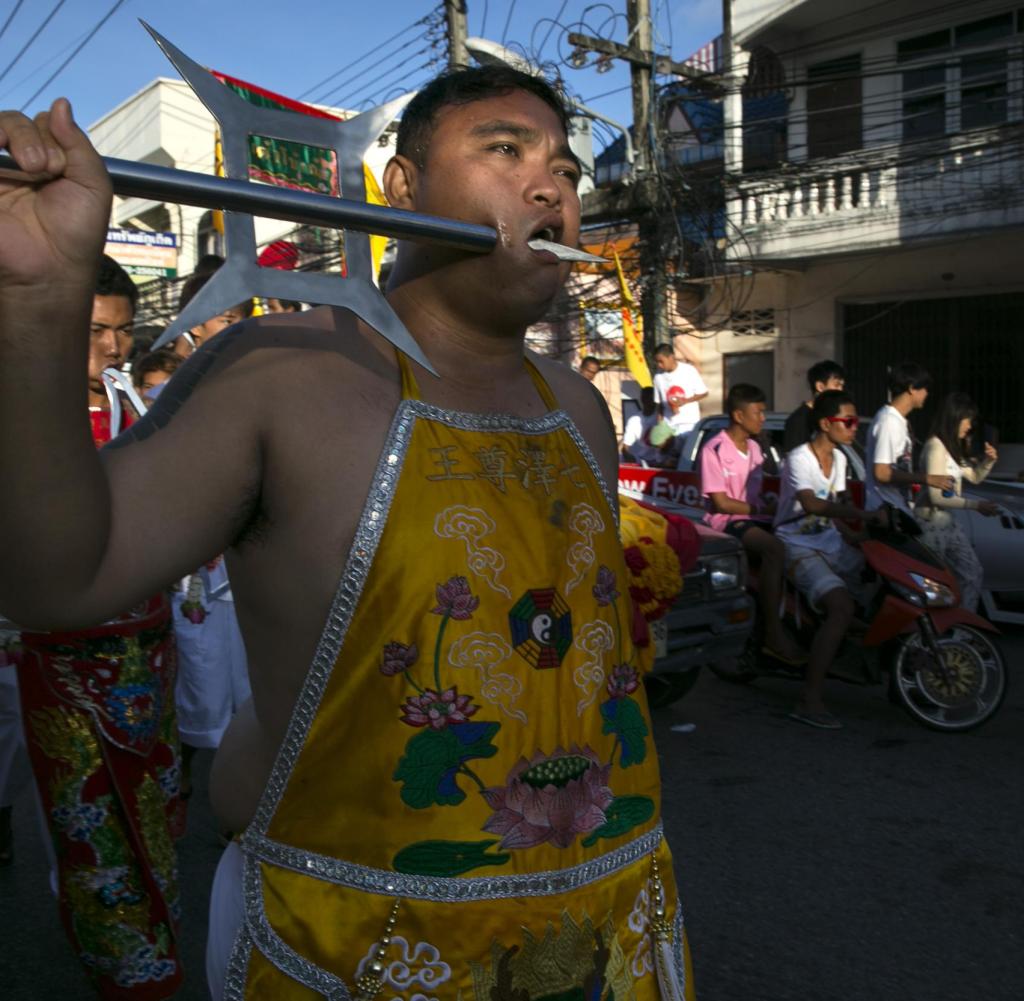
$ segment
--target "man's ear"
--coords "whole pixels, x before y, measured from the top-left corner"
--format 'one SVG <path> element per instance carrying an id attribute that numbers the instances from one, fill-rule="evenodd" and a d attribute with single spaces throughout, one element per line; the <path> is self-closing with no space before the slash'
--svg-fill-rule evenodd
<path id="1" fill-rule="evenodd" d="M 417 188 L 420 169 L 413 161 L 402 155 L 395 155 L 388 161 L 383 174 L 383 192 L 390 207 L 412 210 L 416 209 Z"/>

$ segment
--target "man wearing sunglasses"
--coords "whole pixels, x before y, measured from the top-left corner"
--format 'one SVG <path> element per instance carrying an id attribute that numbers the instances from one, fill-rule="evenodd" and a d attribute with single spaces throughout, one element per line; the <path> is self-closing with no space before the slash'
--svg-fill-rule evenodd
<path id="1" fill-rule="evenodd" d="M 812 606 L 824 616 L 812 641 L 801 699 L 789 716 L 803 723 L 823 729 L 839 729 L 842 723 L 823 704 L 824 679 L 855 613 L 854 590 L 858 588 L 863 559 L 858 549 L 846 541 L 854 535 L 845 523 L 866 517 L 881 524 L 885 517 L 881 510 L 867 517 L 860 508 L 845 501 L 846 483 L 846 456 L 839 447 L 853 443 L 859 421 L 853 399 L 843 391 L 829 389 L 818 396 L 813 405 L 814 438 L 788 453 L 783 467 L 779 502 L 774 525 L 776 537 L 785 545 L 788 575 Z"/>

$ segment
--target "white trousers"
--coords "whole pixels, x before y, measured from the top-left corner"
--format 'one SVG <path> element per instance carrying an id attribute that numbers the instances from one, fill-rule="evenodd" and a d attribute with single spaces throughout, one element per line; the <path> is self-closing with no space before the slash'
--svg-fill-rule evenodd
<path id="1" fill-rule="evenodd" d="M 232 841 L 223 853 L 215 873 L 210 901 L 206 964 L 207 983 L 212 1001 L 221 1001 L 223 996 L 229 960 L 235 941 L 244 921 L 244 904 L 242 882 L 242 853 L 237 843 Z"/>

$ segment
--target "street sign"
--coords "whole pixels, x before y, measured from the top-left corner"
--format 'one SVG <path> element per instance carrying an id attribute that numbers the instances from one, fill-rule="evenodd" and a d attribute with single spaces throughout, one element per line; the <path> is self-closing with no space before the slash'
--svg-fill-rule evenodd
<path id="1" fill-rule="evenodd" d="M 108 228 L 104 252 L 115 260 L 136 280 L 146 280 L 154 278 L 172 278 L 177 277 L 178 237 L 176 233 L 118 228 Z"/>

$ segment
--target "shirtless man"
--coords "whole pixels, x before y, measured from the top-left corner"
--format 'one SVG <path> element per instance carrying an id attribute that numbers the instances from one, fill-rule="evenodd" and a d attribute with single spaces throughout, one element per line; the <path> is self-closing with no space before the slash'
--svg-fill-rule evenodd
<path id="1" fill-rule="evenodd" d="M 335 621 L 361 540 L 377 515 L 367 498 L 378 471 L 401 457 L 382 453 L 396 409 L 420 387 L 422 427 L 439 411 L 456 431 L 469 415 L 507 414 L 497 449 L 520 427 L 539 442 L 549 420 L 576 451 L 548 467 L 485 467 L 495 507 L 520 488 L 542 505 L 517 540 L 555 578 L 590 574 L 569 598 L 608 620 L 626 574 L 613 514 L 618 457 L 612 424 L 598 394 L 568 368 L 537 356 L 524 366 L 524 330 L 542 317 L 567 276 L 568 264 L 526 245 L 537 234 L 574 246 L 579 236 L 578 163 L 568 147 L 565 114 L 546 84 L 502 69 L 461 74 L 461 92 L 406 111 L 397 153 L 383 175 L 388 202 L 395 207 L 494 226 L 500 237 L 493 253 L 475 254 L 429 244 L 401 243 L 387 298 L 441 375 L 397 362 L 394 348 L 350 313 L 326 308 L 257 318 L 226 331 L 188 360 L 134 431 L 97 455 L 89 445 L 78 371 L 95 267 L 105 234 L 112 192 L 101 163 L 62 99 L 33 122 L 14 112 L 0 114 L 0 142 L 37 183 L 0 179 L 0 456 L 11 488 L 0 494 L 1 612 L 24 625 L 52 629 L 98 622 L 225 552 L 249 658 L 253 698 L 230 725 L 214 763 L 210 794 L 221 824 L 234 831 L 263 827 L 264 791 L 327 623 Z M 387 948 L 396 920 L 403 935 L 449 936 L 451 987 L 472 998 L 471 962 L 491 963 L 493 934 L 507 950 L 492 976 L 503 981 L 521 961 L 529 907 L 548 907 L 529 930 L 539 939 L 549 925 L 590 930 L 598 971 L 612 978 L 604 921 L 613 904 L 594 898 L 599 886 L 612 885 L 617 933 L 629 939 L 626 917 L 653 886 L 649 926 L 658 978 L 683 973 L 683 955 L 670 858 L 660 836 L 656 754 L 630 758 L 601 725 L 612 717 L 577 711 L 570 659 L 584 654 L 560 646 L 561 670 L 537 670 L 511 650 L 529 685 L 565 685 L 531 708 L 531 726 L 486 706 L 475 719 L 496 714 L 521 743 L 496 779 L 483 763 L 458 757 L 440 782 L 448 810 L 421 810 L 408 779 L 397 825 L 458 822 L 458 796 L 497 834 L 506 853 L 471 863 L 497 875 L 517 898 L 504 923 L 484 879 L 450 880 L 466 907 L 436 911 L 436 881 L 392 884 L 389 873 L 427 870 L 373 862 L 358 872 L 389 876 L 374 895 L 353 899 L 348 864 L 330 841 L 289 875 L 285 861 L 275 872 L 286 880 L 327 863 L 335 890 L 331 914 L 289 909 L 290 919 L 311 919 L 307 938 L 326 925 L 335 948 Z M 384 634 L 384 660 L 365 670 L 379 682 L 419 678 L 398 722 L 394 708 L 377 729 L 426 726 L 414 739 L 473 733 L 497 724 L 465 722 L 478 708 L 411 663 L 434 649 Z M 357 979 L 351 954 L 313 967 L 258 918 L 256 950 L 232 955 L 248 997 L 280 997 L 282 971 L 308 985 Z M 437 586 L 419 621 L 455 628 L 476 623 L 503 584 L 471 567 Z M 580 814 L 529 824 L 515 810 L 527 757 L 546 777 L 538 790 L 577 789 Z M 337 822 L 341 837 L 363 838 L 358 852 L 371 855 L 392 830 L 354 815 L 370 807 L 353 799 Z M 424 451 L 423 496 L 439 480 L 472 480 L 444 445 Z M 333 757 L 316 781 L 355 782 L 378 752 L 357 765 Z M 557 622 L 568 623 L 557 606 L 530 619 L 538 642 L 550 653 Z M 561 895 L 517 882 L 523 872 L 564 870 Z M 582 521 L 570 506 L 543 500 L 544 489 L 587 490 Z M 301 830 L 317 837 L 335 801 L 328 786 Z M 391 810 L 391 765 L 362 797 Z M 610 702 L 625 707 L 637 680 L 622 663 Z M 367 710 L 355 703 L 334 733 L 362 726 Z M 360 976 L 381 977 L 383 952 L 372 952 Z M 634 815 L 604 813 L 624 788 Z M 549 582 L 543 575 L 508 590 L 512 598 Z M 657 996 L 650 965 L 637 997 Z M 604 741 L 613 760 L 600 765 L 591 746 Z M 436 544 L 427 528 L 408 552 Z M 508 608 L 493 616 L 494 628 L 509 629 Z M 558 542 L 530 550 L 531 533 Z M 381 617 L 406 596 L 376 604 Z M 459 541 L 444 551 L 467 563 Z M 564 554 L 580 533 L 589 546 Z M 532 601 L 550 600 L 550 591 L 529 592 Z M 606 865 L 581 866 L 607 852 Z M 411 740 L 398 772 L 414 757 Z M 469 421 L 486 430 L 497 418 Z M 330 681 L 348 682 L 343 665 Z M 626 955 L 644 943 L 624 941 Z M 458 682 L 474 688 L 470 670 Z M 143 537 L 148 558 L 136 558 Z"/>

